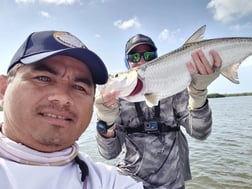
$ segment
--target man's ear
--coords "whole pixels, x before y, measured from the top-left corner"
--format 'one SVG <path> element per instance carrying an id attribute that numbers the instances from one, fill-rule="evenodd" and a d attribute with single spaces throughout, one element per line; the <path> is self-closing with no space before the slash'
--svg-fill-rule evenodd
<path id="1" fill-rule="evenodd" d="M 8 77 L 4 75 L 0 75 L 0 107 L 2 104 L 3 99 L 8 83 L 7 78 Z"/>

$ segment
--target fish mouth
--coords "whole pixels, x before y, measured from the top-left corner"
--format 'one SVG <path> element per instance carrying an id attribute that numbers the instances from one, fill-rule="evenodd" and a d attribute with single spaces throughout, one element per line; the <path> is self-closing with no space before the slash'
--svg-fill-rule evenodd
<path id="1" fill-rule="evenodd" d="M 138 77 L 137 82 L 137 83 L 134 89 L 128 96 L 133 96 L 137 94 L 142 90 L 143 87 L 143 83 Z"/>

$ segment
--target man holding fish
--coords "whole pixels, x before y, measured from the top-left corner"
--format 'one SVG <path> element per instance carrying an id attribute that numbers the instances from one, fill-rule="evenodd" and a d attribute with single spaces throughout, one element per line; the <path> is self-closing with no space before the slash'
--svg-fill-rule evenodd
<path id="1" fill-rule="evenodd" d="M 181 129 L 182 126 L 189 135 L 197 139 L 202 140 L 206 139 L 210 134 L 212 125 L 212 116 L 207 97 L 207 88 L 209 84 L 219 76 L 222 60 L 217 52 L 213 50 L 209 51 L 210 56 L 212 57 L 211 62 L 207 59 L 203 51 L 199 50 L 192 53 L 191 56 L 193 61 L 187 62 L 187 68 L 191 75 L 192 80 L 188 88 L 172 96 L 159 100 L 157 105 L 153 106 L 148 106 L 145 101 L 135 102 L 131 102 L 119 97 L 121 90 L 102 91 L 96 98 L 95 106 L 98 119 L 97 126 L 98 133 L 97 138 L 99 153 L 106 159 L 111 159 L 115 158 L 120 154 L 121 158 L 117 166 L 121 170 L 122 174 L 129 175 L 138 181 L 143 182 L 145 189 L 181 189 L 185 188 L 185 181 L 191 179 L 191 175 L 189 161 L 189 151 L 187 141 Z M 153 59 L 157 58 L 157 48 L 151 38 L 141 34 L 137 34 L 128 40 L 125 50 L 125 62 L 128 69 L 133 69 L 145 64 Z M 134 97 L 134 91 L 129 95 Z M 173 83 L 167 83 L 167 87 Z M 138 85 L 134 90 L 140 86 Z"/>

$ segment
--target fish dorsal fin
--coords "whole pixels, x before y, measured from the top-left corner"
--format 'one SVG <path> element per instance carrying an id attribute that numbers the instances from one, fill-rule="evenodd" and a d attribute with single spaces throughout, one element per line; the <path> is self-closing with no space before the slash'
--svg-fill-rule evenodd
<path id="1" fill-rule="evenodd" d="M 158 105 L 158 100 L 157 96 L 153 93 L 149 93 L 144 95 L 145 97 L 145 101 L 148 107 L 152 107 Z"/>
<path id="2" fill-rule="evenodd" d="M 225 68 L 224 67 L 221 71 L 221 74 L 232 82 L 236 84 L 239 84 L 240 83 L 238 79 L 238 69 L 241 63 L 242 62 L 239 62 L 235 63 Z"/>
<path id="3" fill-rule="evenodd" d="M 205 28 L 206 30 L 206 25 L 201 26 L 196 32 L 195 32 L 191 35 L 192 36 L 188 38 L 184 44 L 192 43 L 193 42 L 200 41 L 204 38 Z"/>

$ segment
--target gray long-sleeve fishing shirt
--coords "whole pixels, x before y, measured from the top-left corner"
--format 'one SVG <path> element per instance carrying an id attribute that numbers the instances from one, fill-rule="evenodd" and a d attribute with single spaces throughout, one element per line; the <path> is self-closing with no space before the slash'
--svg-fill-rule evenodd
<path id="1" fill-rule="evenodd" d="M 191 175 L 189 161 L 189 153 L 187 141 L 181 130 L 179 131 L 165 132 L 158 134 L 150 134 L 138 132 L 134 133 L 126 133 L 128 127 L 132 128 L 137 127 L 142 124 L 138 116 L 134 103 L 120 100 L 120 113 L 118 118 L 116 121 L 116 137 L 112 138 L 105 138 L 98 134 L 97 138 L 99 153 L 106 159 L 111 159 L 115 158 L 120 154 L 120 160 L 117 166 L 118 166 L 123 174 L 131 175 L 135 179 L 144 183 L 145 188 L 150 189 L 176 189 L 184 185 L 184 181 L 191 179 Z M 202 140 L 207 138 L 211 131 L 212 123 L 212 117 L 208 102 L 201 109 L 191 110 L 188 109 L 188 94 L 186 89 L 180 93 L 162 100 L 160 102 L 160 121 L 166 125 L 172 127 L 184 127 L 187 133 L 194 138 Z M 154 117 L 155 113 L 154 107 L 151 108 L 146 106 L 145 102 L 140 102 L 140 106 L 146 120 L 150 120 Z"/>

